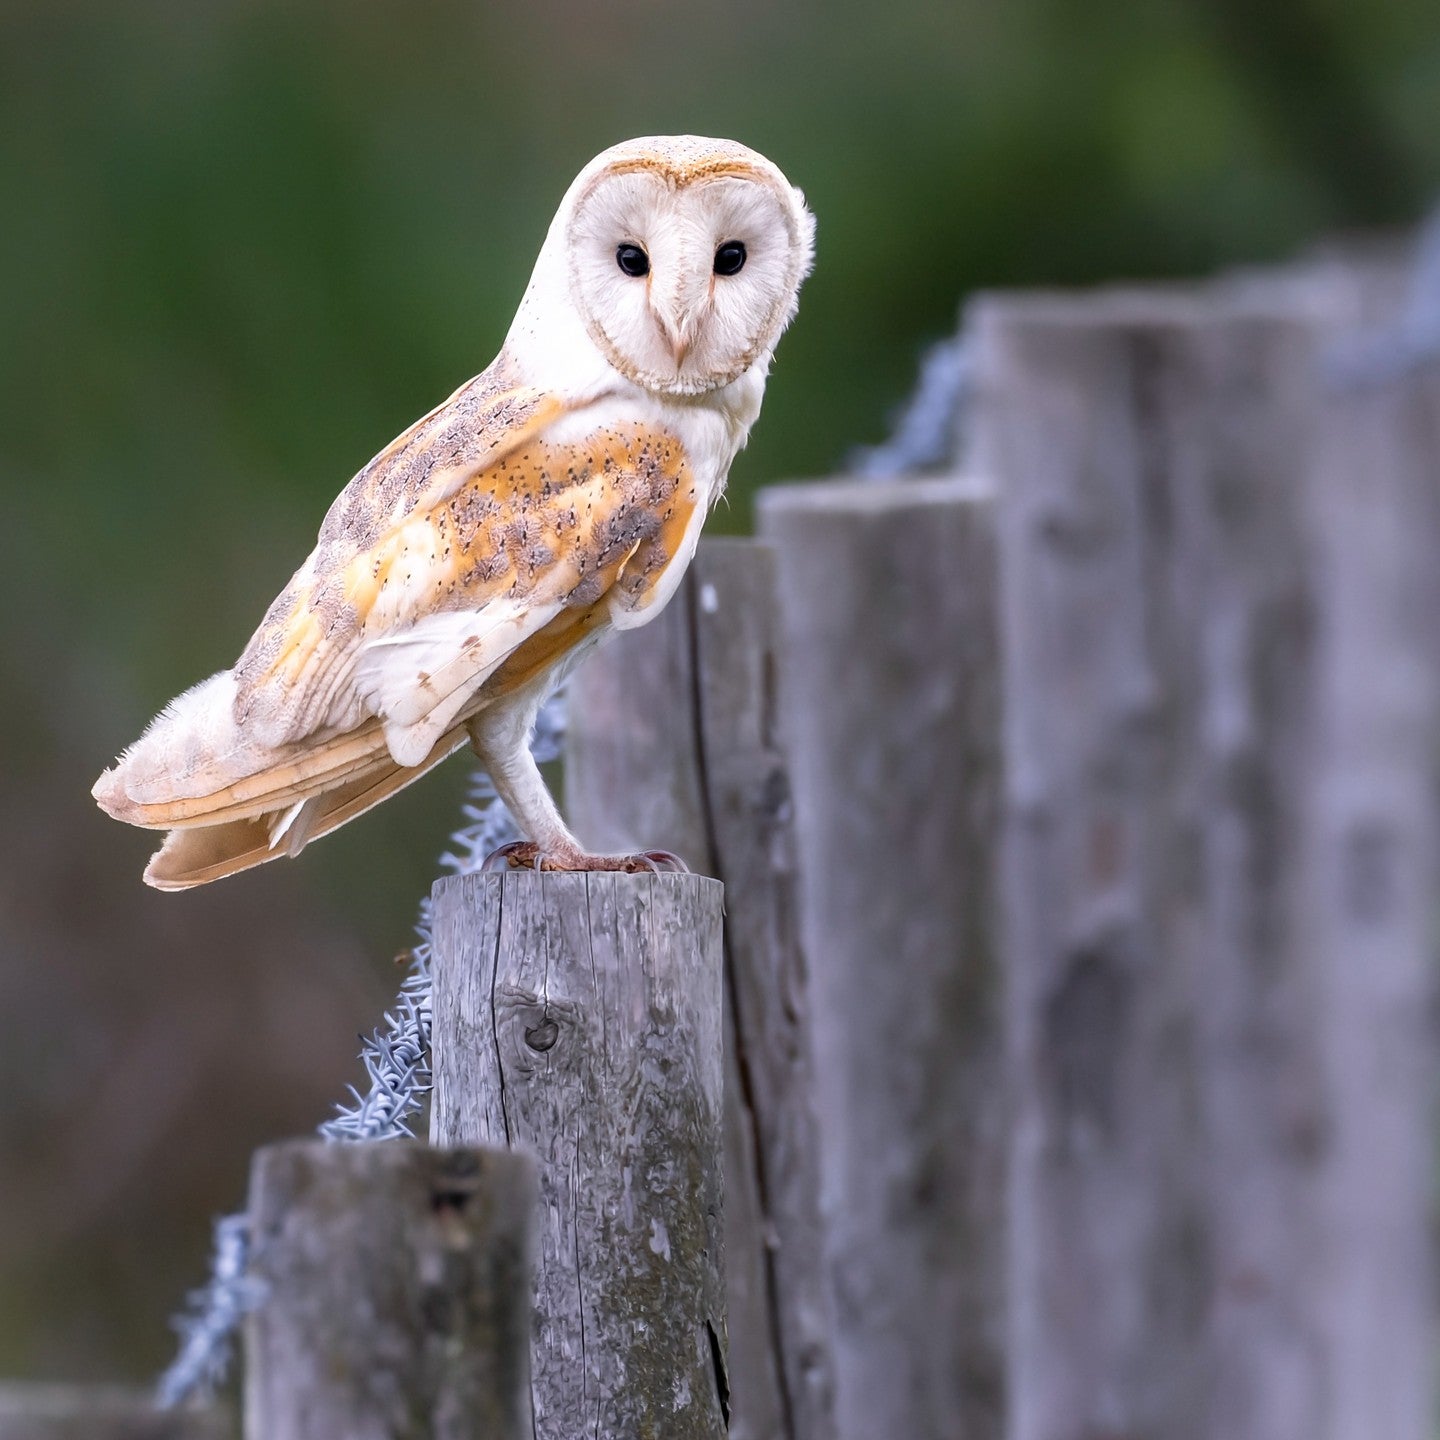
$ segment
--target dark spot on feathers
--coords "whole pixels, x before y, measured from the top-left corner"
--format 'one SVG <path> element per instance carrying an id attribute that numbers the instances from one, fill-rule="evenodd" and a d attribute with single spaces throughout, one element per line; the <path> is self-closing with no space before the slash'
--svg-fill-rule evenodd
<path id="1" fill-rule="evenodd" d="M 599 573 L 592 573 L 584 578 L 568 592 L 564 599 L 564 604 L 571 608 L 587 608 L 599 602 L 603 592 L 603 585 Z"/>

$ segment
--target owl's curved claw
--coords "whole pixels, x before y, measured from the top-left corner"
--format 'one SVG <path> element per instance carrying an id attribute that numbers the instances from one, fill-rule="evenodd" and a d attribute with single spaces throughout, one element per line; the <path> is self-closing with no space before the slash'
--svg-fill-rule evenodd
<path id="1" fill-rule="evenodd" d="M 690 868 L 682 858 L 672 852 L 664 850 L 646 850 L 636 857 L 645 861 L 648 867 L 656 873 L 692 873 Z"/>
<path id="2" fill-rule="evenodd" d="M 502 872 L 509 869 L 528 868 L 538 870 L 545 868 L 544 862 L 545 858 L 538 845 L 531 841 L 517 841 L 500 846 L 489 854 L 482 863 L 480 868 L 482 872 Z"/>

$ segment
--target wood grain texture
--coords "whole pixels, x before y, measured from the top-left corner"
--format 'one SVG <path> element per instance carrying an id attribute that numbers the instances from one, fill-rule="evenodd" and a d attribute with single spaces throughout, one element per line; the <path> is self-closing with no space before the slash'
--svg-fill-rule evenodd
<path id="1" fill-rule="evenodd" d="M 1010 1376 L 1015 1440 L 1164 1435 L 1169 1440 L 1305 1440 L 1376 1435 L 1416 1440 L 1431 1433 L 1429 1166 L 1431 908 L 1436 886 L 1436 455 L 1412 448 L 1419 436 L 1320 389 L 1321 357 L 1353 310 L 1353 298 L 1310 283 L 984 302 L 975 311 L 980 387 L 976 459 L 1001 489 L 1007 765 L 1006 931 L 1012 1136 L 1009 1246 Z"/>
<path id="2" fill-rule="evenodd" d="M 149 1392 L 117 1386 L 91 1386 L 10 1382 L 0 1385 L 0 1440 L 231 1440 L 236 1432 L 230 1417 L 222 1408 L 158 1410 Z"/>
<path id="3" fill-rule="evenodd" d="M 252 1272 L 267 1293 L 246 1328 L 245 1433 L 249 1440 L 515 1440 L 529 1435 L 525 1374 L 530 1320 L 530 1238 L 534 1228 L 535 1175 L 530 1159 L 494 1150 L 436 1149 L 407 1141 L 343 1145 L 307 1140 L 271 1146 L 256 1153 L 251 1184 Z"/>
<path id="4" fill-rule="evenodd" d="M 619 638 L 587 663 L 572 681 L 570 739 L 566 769 L 568 814 L 581 839 L 598 850 L 662 845 L 726 883 L 726 1249 L 730 1309 L 731 1440 L 832 1440 L 833 1387 L 818 1211 L 818 1157 L 811 1088 L 804 951 L 798 934 L 797 867 L 788 765 L 778 731 L 775 560 L 770 548 L 752 540 L 704 540 L 680 595 L 655 623 Z"/>
<path id="5" fill-rule="evenodd" d="M 512 872 L 444 878 L 434 886 L 434 1000 L 432 1137 L 439 1143 L 506 1144 L 537 1155 L 541 1190 L 532 1375 L 535 1434 L 542 1440 L 626 1440 L 646 1436 L 717 1440 L 724 1435 L 726 1398 L 721 1147 L 722 1086 L 721 885 L 697 875 L 543 874 Z"/>
<path id="6" fill-rule="evenodd" d="M 835 1324 L 836 1434 L 844 1440 L 998 1438 L 1003 1426 L 1001 1304 L 1003 1108 L 997 953 L 991 923 L 1000 772 L 992 502 L 985 486 L 948 479 L 886 483 L 844 482 L 771 489 L 759 498 L 759 530 L 776 550 L 780 628 L 776 687 L 793 782 L 820 1144 L 826 1263 Z"/>

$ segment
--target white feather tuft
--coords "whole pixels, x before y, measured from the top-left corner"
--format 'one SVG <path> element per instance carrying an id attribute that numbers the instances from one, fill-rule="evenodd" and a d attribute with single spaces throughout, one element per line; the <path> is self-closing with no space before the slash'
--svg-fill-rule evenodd
<path id="1" fill-rule="evenodd" d="M 369 712 L 382 718 L 387 746 L 395 763 L 409 767 L 422 762 L 441 735 L 449 729 L 483 683 L 524 639 L 538 631 L 564 608 L 558 603 L 542 604 L 534 601 L 496 600 L 479 612 L 455 611 L 429 615 L 403 631 L 366 642 L 355 665 L 355 685 Z"/>
<path id="2" fill-rule="evenodd" d="M 130 805 L 147 805 L 206 795 L 246 771 L 244 761 L 257 747 L 240 732 L 234 717 L 235 680 L 232 670 L 220 672 L 178 696 L 150 724 L 139 739 L 121 755 L 115 766 L 101 777 L 94 790 L 95 797 L 111 814 Z"/>

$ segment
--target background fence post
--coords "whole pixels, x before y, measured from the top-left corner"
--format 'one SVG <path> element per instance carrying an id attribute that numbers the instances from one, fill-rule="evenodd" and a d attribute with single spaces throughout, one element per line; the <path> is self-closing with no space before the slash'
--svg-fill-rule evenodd
<path id="1" fill-rule="evenodd" d="M 997 958 L 992 930 L 999 754 L 993 519 L 989 490 L 965 479 L 782 486 L 760 496 L 759 529 L 776 550 L 780 625 L 777 689 L 794 788 L 820 1147 L 827 1269 L 835 1316 L 836 1434 L 844 1440 L 905 1436 L 913 1440 L 994 1440 L 1003 1430 L 1002 1169 L 1004 1116 Z"/>
<path id="2" fill-rule="evenodd" d="M 723 538 L 703 541 L 679 596 L 656 622 L 607 643 L 571 680 L 569 743 L 566 762 L 567 815 L 583 840 L 600 851 L 662 845 L 725 883 L 726 1045 L 725 1149 L 727 1285 L 730 1321 L 731 1440 L 833 1440 L 833 1390 L 818 1218 L 818 1167 L 811 1090 L 805 960 L 797 929 L 797 871 L 789 775 L 776 715 L 777 607 L 773 553 L 760 542 Z"/>
<path id="3" fill-rule="evenodd" d="M 1312 462 L 1309 524 L 1322 600 L 1316 617 L 1315 752 L 1302 777 L 1303 892 L 1297 897 L 1296 946 L 1313 957 L 1319 973 L 1321 1081 L 1327 1109 L 1320 1153 L 1326 1276 L 1320 1301 L 1329 1372 L 1329 1438 L 1384 1434 L 1397 1440 L 1432 1440 L 1436 1427 L 1437 1357 L 1435 1196 L 1437 1047 L 1435 953 L 1440 901 L 1440 432 L 1440 377 L 1431 366 L 1379 388 L 1324 393 Z"/>
<path id="4" fill-rule="evenodd" d="M 1170 1440 L 1301 1440 L 1431 1436 L 1430 1074 L 1437 728 L 1437 500 L 1434 443 L 1342 396 L 1323 392 L 1321 362 L 1350 300 L 1320 285 L 985 300 L 977 306 L 977 462 L 1000 489 L 1006 685 L 1008 1042 L 1013 1113 L 1008 1281 L 1013 1440 L 1163 1434 Z"/>
<path id="5" fill-rule="evenodd" d="M 721 885 L 699 875 L 542 874 L 514 871 L 440 879 L 434 888 L 433 1138 L 439 1143 L 480 1142 L 532 1149 L 538 1155 L 541 1196 L 532 1377 L 535 1433 L 542 1440 L 629 1440 L 646 1435 L 723 1440 L 726 1404 L 721 1145 Z"/>
<path id="6" fill-rule="evenodd" d="M 0 1382 L 0 1440 L 233 1440 L 235 1430 L 230 1415 L 220 1408 L 158 1410 L 151 1394 L 122 1387 Z"/>
<path id="7" fill-rule="evenodd" d="M 251 1440 L 529 1440 L 525 1378 L 530 1326 L 530 1245 L 535 1197 L 534 1167 L 527 1158 L 497 1151 L 441 1150 L 401 1141 L 347 1145 L 305 1140 L 270 1146 L 256 1153 L 250 1195 L 252 1273 L 264 1288 L 262 1302 L 246 1322 L 245 1434 Z"/>

